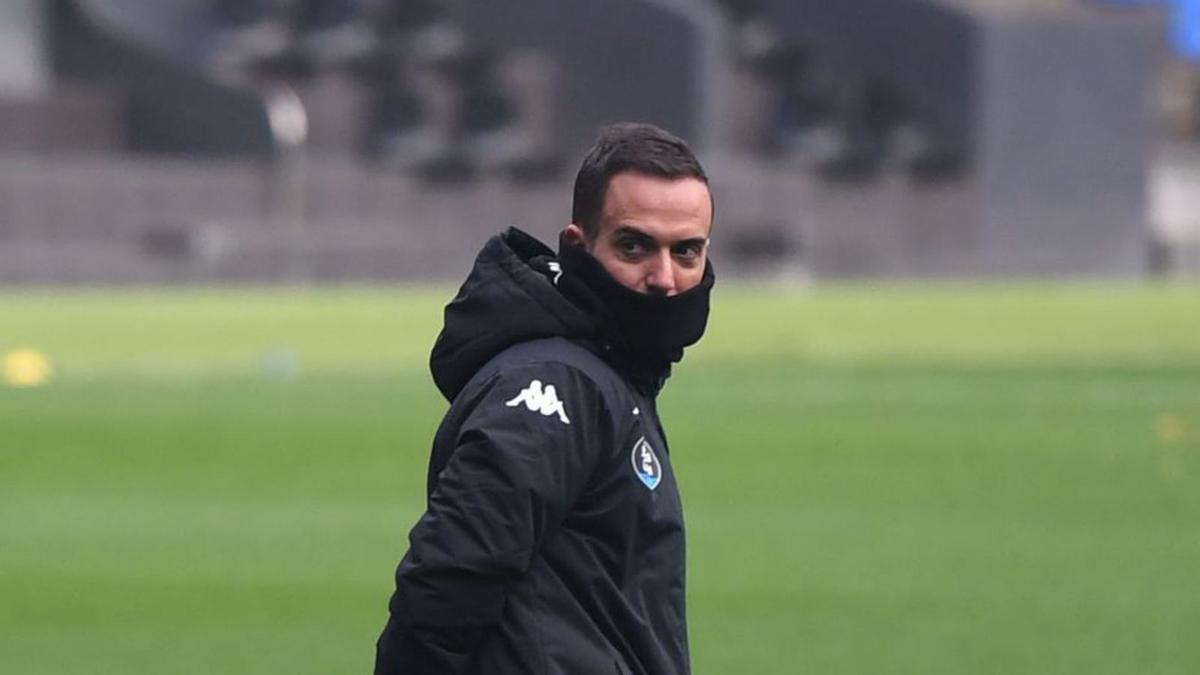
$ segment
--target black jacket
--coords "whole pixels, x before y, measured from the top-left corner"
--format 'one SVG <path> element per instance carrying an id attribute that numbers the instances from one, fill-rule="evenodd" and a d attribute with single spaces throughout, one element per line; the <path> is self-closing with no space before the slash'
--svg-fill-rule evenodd
<path id="1" fill-rule="evenodd" d="M 598 334 L 594 319 L 555 286 L 558 269 L 550 249 L 520 231 L 511 230 L 488 241 L 461 291 L 446 309 L 445 325 L 430 359 L 436 384 L 452 404 L 436 434 L 429 468 L 427 510 L 410 533 L 410 548 L 398 567 L 388 623 L 379 639 L 375 672 L 379 675 L 683 675 L 689 672 L 684 590 L 685 558 L 681 503 L 664 436 L 656 415 L 655 396 L 667 373 L 664 367 L 634 366 Z"/>

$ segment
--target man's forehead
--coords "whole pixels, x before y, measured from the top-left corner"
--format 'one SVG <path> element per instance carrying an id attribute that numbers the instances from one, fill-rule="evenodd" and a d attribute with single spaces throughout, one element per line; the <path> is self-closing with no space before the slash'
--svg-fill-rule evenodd
<path id="1" fill-rule="evenodd" d="M 712 202 L 708 187 L 702 180 L 693 177 L 665 178 L 629 172 L 624 172 L 612 177 L 606 195 L 603 211 L 604 229 L 614 231 L 618 228 L 629 227 L 648 233 L 665 234 L 664 230 L 679 231 L 679 238 L 707 237 L 712 223 Z"/>
<path id="2" fill-rule="evenodd" d="M 609 181 L 605 195 L 605 207 L 637 205 L 642 206 L 692 208 L 711 201 L 709 186 L 701 179 L 689 176 L 671 178 L 656 176 L 630 171 L 615 174 Z"/>

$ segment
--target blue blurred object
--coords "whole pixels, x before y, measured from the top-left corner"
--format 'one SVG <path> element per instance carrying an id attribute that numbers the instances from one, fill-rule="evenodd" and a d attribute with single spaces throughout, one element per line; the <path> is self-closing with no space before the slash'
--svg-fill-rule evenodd
<path id="1" fill-rule="evenodd" d="M 1191 61 L 1200 62 L 1200 0 L 1092 0 L 1098 4 L 1116 7 L 1128 7 L 1167 6 L 1171 7 L 1171 36 L 1173 47 L 1177 54 Z"/>
<path id="2" fill-rule="evenodd" d="M 1176 51 L 1189 60 L 1200 62 L 1200 0 L 1174 0 L 1173 4 L 1172 31 Z"/>

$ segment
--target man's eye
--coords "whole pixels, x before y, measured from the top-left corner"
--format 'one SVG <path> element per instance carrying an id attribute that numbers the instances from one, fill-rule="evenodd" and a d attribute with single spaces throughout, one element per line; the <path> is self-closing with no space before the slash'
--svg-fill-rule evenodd
<path id="1" fill-rule="evenodd" d="M 625 254 L 637 254 L 642 252 L 646 249 L 640 241 L 630 239 L 628 240 L 619 240 L 617 243 L 617 247 L 619 251 Z"/>
<path id="2" fill-rule="evenodd" d="M 698 246 L 690 245 L 676 247 L 673 252 L 676 257 L 685 260 L 693 260 L 700 256 L 701 251 Z"/>

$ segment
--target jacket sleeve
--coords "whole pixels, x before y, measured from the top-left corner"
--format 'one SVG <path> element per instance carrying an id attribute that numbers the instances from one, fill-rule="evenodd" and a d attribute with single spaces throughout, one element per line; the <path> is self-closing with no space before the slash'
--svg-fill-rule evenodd
<path id="1" fill-rule="evenodd" d="M 459 428 L 453 451 L 429 495 L 428 508 L 410 533 L 410 548 L 396 572 L 396 589 L 390 604 L 390 619 L 378 643 L 376 675 L 449 675 L 465 672 L 477 646 L 500 621 L 509 585 L 529 569 L 543 538 L 559 523 L 586 486 L 602 448 L 611 447 L 611 420 L 595 384 L 578 370 L 560 363 L 539 363 L 506 370 L 485 382 Z"/>

